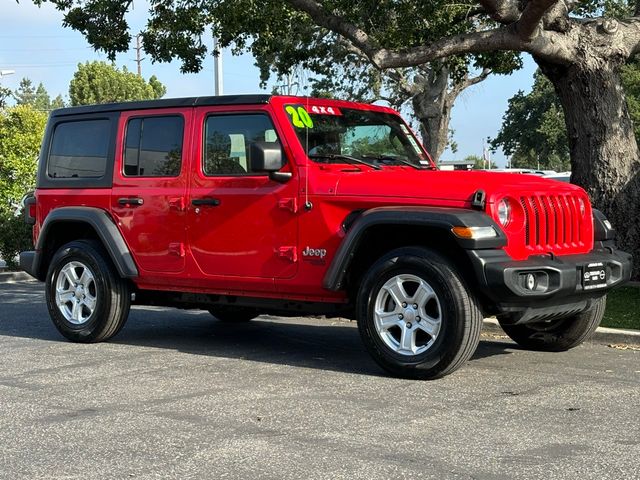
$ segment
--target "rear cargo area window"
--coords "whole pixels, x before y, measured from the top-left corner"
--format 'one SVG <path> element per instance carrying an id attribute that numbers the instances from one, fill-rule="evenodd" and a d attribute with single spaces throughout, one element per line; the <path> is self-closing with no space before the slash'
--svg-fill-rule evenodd
<path id="1" fill-rule="evenodd" d="M 178 176 L 181 170 L 184 121 L 181 116 L 152 116 L 154 117 L 134 118 L 128 121 L 126 134 L 124 158 L 124 176 L 142 176 L 146 177 L 167 176 Z"/>
<path id="2" fill-rule="evenodd" d="M 50 178 L 101 178 L 105 173 L 109 145 L 110 129 L 110 121 L 106 119 L 97 119 L 59 123 L 55 128 L 49 154 L 47 171 Z"/>

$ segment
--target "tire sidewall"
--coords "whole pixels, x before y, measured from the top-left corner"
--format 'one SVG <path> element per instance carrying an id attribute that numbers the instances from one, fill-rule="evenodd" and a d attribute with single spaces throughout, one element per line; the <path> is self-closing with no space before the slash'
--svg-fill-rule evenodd
<path id="1" fill-rule="evenodd" d="M 87 341 L 99 330 L 103 327 L 102 323 L 108 314 L 111 307 L 111 291 L 109 279 L 103 270 L 105 266 L 99 255 L 89 243 L 72 242 L 58 251 L 53 257 L 47 274 L 46 285 L 46 299 L 49 312 L 55 326 L 66 338 L 75 341 Z M 82 324 L 73 324 L 67 320 L 57 306 L 55 292 L 57 280 L 64 266 L 73 261 L 79 261 L 87 267 L 93 275 L 96 288 L 96 305 L 90 317 Z"/>
<path id="2" fill-rule="evenodd" d="M 458 351 L 462 343 L 465 324 L 464 316 L 459 307 L 459 302 L 453 294 L 454 287 L 448 277 L 453 273 L 439 257 L 425 250 L 408 249 L 404 252 L 397 252 L 390 256 L 382 258 L 365 277 L 358 294 L 357 315 L 360 333 L 367 348 L 376 360 L 385 368 L 403 376 L 403 370 L 424 370 L 437 369 L 438 364 L 454 356 Z M 413 356 L 402 355 L 389 348 L 380 337 L 375 327 L 374 313 L 376 298 L 382 286 L 391 278 L 400 274 L 411 274 L 420 277 L 431 286 L 438 298 L 442 317 L 441 327 L 434 344 L 425 352 Z"/>

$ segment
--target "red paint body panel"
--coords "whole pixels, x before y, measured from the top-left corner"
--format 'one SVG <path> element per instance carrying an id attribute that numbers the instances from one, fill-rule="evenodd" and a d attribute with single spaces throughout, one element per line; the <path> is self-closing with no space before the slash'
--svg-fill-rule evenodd
<path id="1" fill-rule="evenodd" d="M 565 255 L 587 253 L 593 249 L 593 227 L 591 206 L 586 193 L 577 186 L 520 174 L 458 171 L 417 170 L 408 166 L 387 166 L 379 170 L 360 165 L 340 164 L 317 164 L 308 159 L 284 110 L 286 104 L 304 104 L 307 100 L 299 97 L 273 97 L 268 105 L 172 108 L 163 110 L 122 112 L 119 122 L 112 189 L 39 189 L 37 193 L 37 222 L 34 235 L 50 210 L 64 206 L 92 206 L 110 212 L 132 253 L 140 275 L 135 281 L 140 288 L 331 302 L 345 301 L 344 292 L 329 292 L 322 287 L 322 281 L 330 262 L 344 237 L 341 225 L 349 212 L 381 206 L 438 206 L 469 208 L 472 196 L 479 188 L 486 192 L 488 214 L 497 220 L 497 203 L 506 197 L 512 209 L 512 220 L 504 229 L 509 240 L 505 252 L 515 260 L 550 252 Z M 272 119 L 288 163 L 283 170 L 292 173 L 291 181 L 280 184 L 263 175 L 206 177 L 202 169 L 204 122 L 208 115 L 232 112 L 266 112 Z M 182 114 L 185 124 L 181 174 L 174 178 L 127 178 L 122 173 L 123 139 L 127 119 L 140 115 L 168 114 Z M 372 110 L 396 114 L 391 108 L 323 99 L 308 100 L 311 106 Z M 304 259 L 301 252 L 307 247 L 327 250 L 325 259 Z M 205 197 L 220 199 L 220 205 L 213 207 L 195 207 L 191 200 Z M 140 197 L 144 203 L 139 206 L 120 205 L 119 198 Z M 304 209 L 306 201 L 314 206 L 310 209 Z"/>

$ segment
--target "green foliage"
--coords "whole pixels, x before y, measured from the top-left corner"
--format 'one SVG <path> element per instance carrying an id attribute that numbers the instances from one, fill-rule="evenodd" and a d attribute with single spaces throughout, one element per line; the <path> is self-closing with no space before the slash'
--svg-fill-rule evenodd
<path id="1" fill-rule="evenodd" d="M 4 215 L 0 214 L 0 257 L 4 259 L 9 270 L 16 270 L 18 266 L 15 258 L 21 251 L 33 250 L 32 231 L 32 227 L 24 222 L 22 211 L 15 215 Z"/>
<path id="2" fill-rule="evenodd" d="M 508 101 L 508 107 L 503 119 L 503 124 L 496 138 L 490 141 L 491 146 L 494 150 L 501 146 L 505 154 L 512 157 L 511 166 L 515 168 L 541 168 L 565 171 L 570 169 L 569 150 L 563 111 L 552 85 L 542 73 L 537 71 L 534 76 L 534 83 L 531 92 L 526 94 L 521 90 Z"/>
<path id="3" fill-rule="evenodd" d="M 115 66 L 103 62 L 95 61 L 79 64 L 69 87 L 69 97 L 73 106 L 139 100 L 148 100 L 160 98 L 166 93 L 166 87 L 153 75 L 148 82 L 134 73 L 128 71 L 125 66 L 121 71 Z"/>
<path id="4" fill-rule="evenodd" d="M 220 48 L 231 47 L 234 53 L 249 51 L 254 55 L 264 83 L 274 74 L 281 79 L 298 67 L 314 73 L 322 83 L 316 90 L 335 91 L 350 85 L 357 91 L 375 90 L 382 82 L 379 73 L 362 57 L 354 53 L 338 35 L 318 26 L 309 16 L 294 9 L 285 2 L 274 0 L 258 2 L 251 0 L 185 0 L 178 2 L 167 0 L 151 0 L 147 28 L 141 33 L 144 49 L 154 61 L 166 62 L 179 58 L 182 72 L 199 72 L 210 51 L 207 47 L 213 34 L 218 38 Z M 444 0 L 424 0 L 409 2 L 369 0 L 354 2 L 350 0 L 330 0 L 322 2 L 324 10 L 336 12 L 342 18 L 367 31 L 372 41 L 387 48 L 406 48 L 429 43 L 444 36 L 474 31 L 478 26 L 478 20 L 468 13 L 477 7 L 475 0 L 464 0 L 454 3 Z M 128 51 L 131 36 L 127 15 L 132 3 L 115 0 L 86 0 L 79 2 L 64 0 L 48 0 L 64 13 L 64 25 L 83 33 L 92 46 L 107 53 L 112 61 L 116 53 Z M 519 54 L 511 51 L 487 54 L 454 56 L 442 61 L 450 72 L 452 81 L 457 82 L 472 68 L 490 68 L 498 73 L 507 73 L 522 66 Z M 482 20 L 483 27 L 492 27 L 492 20 Z M 46 0 L 33 0 L 39 5 Z"/>
<path id="5" fill-rule="evenodd" d="M 64 107 L 64 99 L 59 95 L 52 101 L 47 91 L 42 83 L 39 83 L 37 87 L 34 87 L 32 81 L 27 78 L 23 78 L 20 83 L 18 88 L 13 94 L 17 105 L 30 105 L 36 110 L 48 112 L 54 109 Z"/>
<path id="6" fill-rule="evenodd" d="M 638 313 L 640 310 L 640 288 L 633 286 L 628 287 L 623 287 L 615 289 L 608 293 L 607 298 L 607 307 L 601 325 L 605 327 L 631 329 L 640 330 L 640 317 Z"/>
<path id="7" fill-rule="evenodd" d="M 16 106 L 0 112 L 0 254 L 12 268 L 13 259 L 18 252 L 29 247 L 31 241 L 30 228 L 24 224 L 21 217 L 16 217 L 16 213 L 20 208 L 20 201 L 25 194 L 34 188 L 37 160 L 47 117 L 45 113 L 35 110 L 33 106 L 27 104 Z"/>

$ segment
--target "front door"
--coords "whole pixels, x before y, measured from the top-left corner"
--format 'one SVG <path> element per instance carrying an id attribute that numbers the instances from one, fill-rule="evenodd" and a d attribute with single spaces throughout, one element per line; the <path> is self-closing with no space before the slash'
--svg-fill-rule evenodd
<path id="1" fill-rule="evenodd" d="M 139 112 L 124 112 L 119 123 L 119 140 L 116 153 L 116 162 L 111 201 L 111 210 L 142 274 L 146 272 L 170 273 L 183 271 L 185 267 L 186 215 L 186 201 L 188 170 L 188 163 L 183 156 L 183 152 L 189 152 L 189 137 L 186 133 L 192 113 L 191 109 L 183 111 L 170 109 Z"/>
<path id="2" fill-rule="evenodd" d="M 252 141 L 277 142 L 285 149 L 278 128 L 265 108 L 248 107 L 239 112 L 237 106 L 232 113 L 219 107 L 203 107 L 195 111 L 194 123 L 199 126 L 200 140 L 196 134 L 194 162 L 200 163 L 193 170 L 189 193 L 189 217 L 188 240 L 193 257 L 199 269 L 215 283 L 214 277 L 218 277 L 221 286 L 238 287 L 242 279 L 269 279 L 293 277 L 297 270 L 297 181 L 294 174 L 288 182 L 280 183 L 269 178 L 268 174 L 251 170 L 250 152 Z M 283 171 L 292 171 L 292 164 L 283 166 Z"/>

